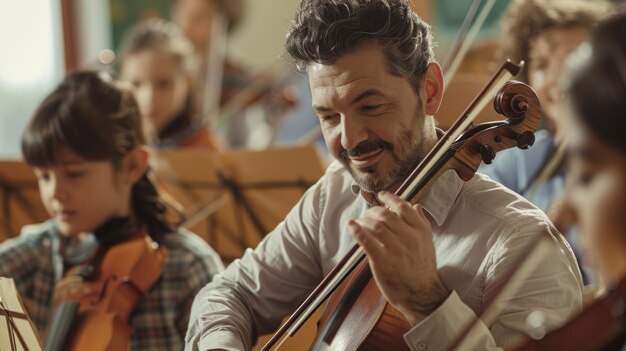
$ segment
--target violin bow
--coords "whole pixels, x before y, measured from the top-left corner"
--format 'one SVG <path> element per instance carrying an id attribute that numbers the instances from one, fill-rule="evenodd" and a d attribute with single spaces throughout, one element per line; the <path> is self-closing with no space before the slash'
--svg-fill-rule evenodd
<path id="1" fill-rule="evenodd" d="M 464 42 L 471 25 L 477 15 L 479 6 L 482 0 L 473 0 L 469 10 L 459 30 L 459 32 L 448 52 L 445 59 L 442 63 L 442 70 L 445 76 L 448 71 L 452 62 L 457 55 L 462 44 Z"/>
<path id="2" fill-rule="evenodd" d="M 564 161 L 566 152 L 566 144 L 563 142 L 558 142 L 554 151 L 549 157 L 549 158 L 535 178 L 526 193 L 526 198 L 532 198 L 541 186 L 549 179 L 557 173 L 559 169 L 562 165 Z"/>
<path id="3" fill-rule="evenodd" d="M 496 1 L 497 0 L 488 0 L 485 4 L 480 13 L 463 39 L 459 40 L 460 44 L 458 52 L 454 53 L 453 59 L 446 58 L 446 69 L 444 72 L 444 93 L 455 74 L 472 43 L 478 35 L 479 31 L 493 7 Z M 473 9 L 475 4 L 471 5 Z"/>
<path id="4" fill-rule="evenodd" d="M 224 66 L 226 58 L 228 21 L 225 15 L 218 12 L 214 12 L 214 17 L 211 25 L 209 43 L 206 50 L 206 69 L 204 73 L 203 91 L 201 105 L 201 113 L 207 126 L 214 126 L 220 113 L 220 104 L 222 89 L 222 83 L 224 71 Z"/>

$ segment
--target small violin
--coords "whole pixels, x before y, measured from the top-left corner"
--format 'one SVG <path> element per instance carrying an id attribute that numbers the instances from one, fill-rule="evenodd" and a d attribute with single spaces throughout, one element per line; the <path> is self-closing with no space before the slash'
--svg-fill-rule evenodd
<path id="1" fill-rule="evenodd" d="M 55 289 L 55 304 L 57 305 L 47 337 L 45 349 L 49 351 L 74 350 L 129 350 L 132 328 L 128 323 L 129 316 L 139 299 L 145 295 L 161 274 L 163 254 L 147 234 L 138 229 L 128 235 L 107 242 L 99 248 L 89 261 L 70 269 Z"/>

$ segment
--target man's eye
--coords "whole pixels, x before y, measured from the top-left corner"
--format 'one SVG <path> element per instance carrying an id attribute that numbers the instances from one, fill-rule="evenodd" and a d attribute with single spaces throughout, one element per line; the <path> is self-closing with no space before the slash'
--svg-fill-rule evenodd
<path id="1" fill-rule="evenodd" d="M 364 112 L 368 113 L 375 112 L 379 111 L 382 107 L 384 105 L 379 104 L 377 105 L 366 105 L 361 107 L 361 110 Z"/>

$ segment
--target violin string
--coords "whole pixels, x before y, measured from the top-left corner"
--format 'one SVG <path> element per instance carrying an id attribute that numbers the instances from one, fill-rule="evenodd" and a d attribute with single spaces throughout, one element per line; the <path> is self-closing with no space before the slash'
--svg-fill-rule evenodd
<path id="1" fill-rule="evenodd" d="M 278 350 L 282 348 L 283 345 L 287 340 L 290 336 L 288 333 L 285 337 L 284 336 L 274 350 Z"/>

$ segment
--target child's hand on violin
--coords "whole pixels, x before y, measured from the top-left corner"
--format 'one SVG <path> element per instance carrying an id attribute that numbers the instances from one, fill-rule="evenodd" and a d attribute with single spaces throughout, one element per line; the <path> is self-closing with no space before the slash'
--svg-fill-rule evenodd
<path id="1" fill-rule="evenodd" d="M 366 252 L 373 275 L 379 288 L 389 303 L 402 313 L 411 325 L 415 325 L 431 313 L 448 297 L 449 293 L 441 281 L 437 272 L 436 255 L 432 239 L 432 231 L 430 223 L 419 205 L 412 206 L 392 193 L 380 192 L 378 197 L 383 206 L 376 206 L 367 210 L 362 218 L 348 222 L 349 229 L 358 243 Z"/>

